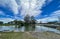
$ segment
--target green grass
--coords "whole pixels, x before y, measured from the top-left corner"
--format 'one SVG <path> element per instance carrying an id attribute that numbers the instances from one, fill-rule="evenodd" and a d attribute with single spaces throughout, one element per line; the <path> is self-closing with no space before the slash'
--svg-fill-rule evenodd
<path id="1" fill-rule="evenodd" d="M 0 32 L 0 39 L 60 39 L 60 35 L 55 33 L 49 32 L 42 32 L 44 33 L 36 32 Z"/>
<path id="2" fill-rule="evenodd" d="M 14 26 L 11 24 L 0 24 L 0 26 Z"/>
<path id="3" fill-rule="evenodd" d="M 37 39 L 33 37 L 32 36 L 27 34 L 23 32 L 0 32 L 0 39 Z"/>

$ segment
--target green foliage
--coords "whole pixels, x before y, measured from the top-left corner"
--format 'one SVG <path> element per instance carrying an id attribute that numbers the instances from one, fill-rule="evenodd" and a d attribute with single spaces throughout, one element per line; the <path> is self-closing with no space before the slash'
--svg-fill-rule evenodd
<path id="1" fill-rule="evenodd" d="M 25 15 L 27 16 L 24 17 L 24 21 L 18 20 L 10 21 L 10 22 L 3 24 L 3 21 L 2 23 L 0 20 L 0 24 L 2 24 L 4 25 L 2 26 L 5 26 L 13 25 L 21 27 L 22 26 L 28 26 L 32 24 L 32 25 L 35 24 L 36 24 L 36 20 L 35 20 L 34 16 Z"/>
<path id="2" fill-rule="evenodd" d="M 24 17 L 25 25 L 36 24 L 36 20 L 35 20 L 34 16 L 25 15 L 27 16 Z"/>
<path id="3" fill-rule="evenodd" d="M 2 20 L 1 22 L 0 20 L 0 24 L 3 24 Z"/>

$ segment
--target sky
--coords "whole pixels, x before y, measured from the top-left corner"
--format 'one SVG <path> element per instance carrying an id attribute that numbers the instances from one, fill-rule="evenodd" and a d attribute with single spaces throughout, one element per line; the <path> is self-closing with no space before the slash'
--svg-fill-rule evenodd
<path id="1" fill-rule="evenodd" d="M 47 22 L 50 21 L 58 21 L 59 20 L 58 17 L 60 17 L 60 0 L 0 0 L 0 21 L 2 21 L 6 23 L 10 21 L 12 21 L 16 19 L 19 20 L 23 20 L 24 17 L 28 14 L 30 16 L 34 16 L 37 21 Z"/>

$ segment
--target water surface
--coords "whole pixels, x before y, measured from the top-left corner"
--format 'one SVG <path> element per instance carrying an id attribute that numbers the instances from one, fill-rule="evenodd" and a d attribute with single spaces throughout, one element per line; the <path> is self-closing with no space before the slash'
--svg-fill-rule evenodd
<path id="1" fill-rule="evenodd" d="M 24 32 L 25 31 L 25 27 L 23 26 L 19 28 L 15 28 L 15 26 L 0 26 L 0 31 L 5 32 L 9 31 L 20 32 Z M 51 32 L 58 33 L 60 34 L 60 31 L 56 29 L 47 27 L 41 26 L 35 26 L 35 29 L 33 31 L 38 32 L 46 32 L 47 31 Z M 29 29 L 29 31 L 32 31 L 31 27 L 30 27 L 26 29 Z"/>

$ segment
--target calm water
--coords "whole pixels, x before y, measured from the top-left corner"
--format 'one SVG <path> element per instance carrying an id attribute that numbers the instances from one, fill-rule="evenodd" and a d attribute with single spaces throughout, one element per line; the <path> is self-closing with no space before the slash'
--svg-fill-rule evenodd
<path id="1" fill-rule="evenodd" d="M 0 31 L 4 32 L 9 31 L 20 32 L 20 31 L 23 32 L 25 31 L 25 27 L 24 26 L 19 28 L 15 28 L 15 26 L 0 26 Z M 42 26 L 35 26 L 35 29 L 32 31 L 39 32 L 44 32 L 49 31 L 50 32 L 59 33 L 60 35 L 60 31 L 56 29 L 52 28 L 50 28 Z M 30 30 L 28 27 L 29 31 L 31 31 L 31 27 Z"/>

